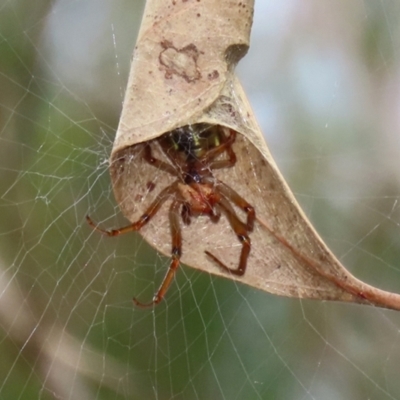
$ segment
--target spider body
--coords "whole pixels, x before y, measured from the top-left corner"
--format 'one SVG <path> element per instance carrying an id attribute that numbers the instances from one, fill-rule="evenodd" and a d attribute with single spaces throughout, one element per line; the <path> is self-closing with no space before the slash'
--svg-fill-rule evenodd
<path id="1" fill-rule="evenodd" d="M 180 172 L 180 178 L 181 182 L 178 183 L 178 191 L 183 202 L 182 213 L 183 220 L 185 224 L 190 224 L 190 216 L 209 215 L 213 222 L 217 222 L 220 214 L 216 214 L 215 206 L 219 201 L 221 196 L 214 189 L 213 175 L 208 162 L 205 156 L 210 150 L 218 147 L 225 139 L 221 131 L 215 127 L 211 128 L 204 124 L 199 124 L 179 128 L 167 134 L 159 140 L 160 146 L 165 154 Z M 235 163 L 236 159 L 230 161 Z"/>
<path id="2" fill-rule="evenodd" d="M 183 202 L 183 210 L 191 216 L 206 215 L 213 217 L 215 213 L 215 206 L 220 200 L 220 195 L 215 192 L 211 184 L 207 183 L 199 183 L 186 184 L 178 183 L 178 190 Z M 191 221 L 183 221 L 187 224 Z"/>
<path id="3" fill-rule="evenodd" d="M 212 222 L 217 223 L 223 212 L 242 245 L 238 268 L 234 269 L 229 268 L 216 257 L 206 250 L 206 255 L 227 272 L 238 275 L 243 275 L 246 269 L 248 256 L 251 248 L 249 234 L 253 229 L 255 217 L 255 209 L 235 191 L 227 185 L 214 177 L 213 170 L 233 167 L 236 162 L 236 156 L 232 148 L 236 138 L 236 132 L 225 127 L 205 124 L 195 124 L 178 128 L 165 134 L 159 138 L 144 144 L 143 160 L 161 171 L 172 175 L 177 178 L 173 183 L 162 190 L 140 218 L 135 222 L 125 227 L 113 230 L 104 230 L 100 228 L 87 216 L 87 220 L 92 227 L 100 232 L 109 236 L 115 236 L 132 231 L 138 231 L 151 220 L 161 207 L 168 199 L 172 199 L 169 211 L 169 217 L 172 241 L 171 263 L 167 273 L 159 289 L 150 304 L 144 304 L 134 299 L 135 303 L 140 306 L 145 306 L 160 303 L 171 283 L 176 270 L 178 268 L 182 251 L 182 240 L 179 213 L 184 224 L 189 225 L 192 217 L 208 216 Z M 152 144 L 157 141 L 169 162 L 153 157 L 152 152 Z M 231 203 L 248 214 L 246 222 L 242 222 L 238 217 Z"/>

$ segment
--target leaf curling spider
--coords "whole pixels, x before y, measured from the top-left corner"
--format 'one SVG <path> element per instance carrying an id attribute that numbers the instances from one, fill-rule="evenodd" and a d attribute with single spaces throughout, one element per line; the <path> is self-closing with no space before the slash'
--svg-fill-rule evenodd
<path id="1" fill-rule="evenodd" d="M 87 221 L 92 228 L 108 236 L 116 236 L 133 231 L 138 231 L 152 219 L 167 200 L 172 199 L 169 211 L 169 218 L 172 241 L 171 262 L 168 270 L 158 290 L 150 303 L 143 303 L 134 298 L 134 302 L 137 306 L 145 307 L 157 304 L 163 299 L 171 283 L 179 264 L 182 253 L 182 237 L 179 219 L 179 213 L 184 224 L 189 225 L 192 217 L 207 215 L 213 223 L 218 223 L 222 212 L 226 217 L 229 223 L 242 245 L 238 267 L 234 269 L 228 267 L 209 251 L 205 251 L 206 255 L 225 271 L 235 275 L 241 276 L 246 272 L 247 261 L 251 248 L 249 233 L 254 229 L 255 211 L 253 207 L 233 189 L 213 176 L 213 169 L 232 168 L 236 162 L 236 156 L 232 148 L 236 138 L 236 131 L 222 126 L 199 123 L 178 128 L 144 144 L 143 160 L 159 170 L 172 175 L 177 178 L 173 183 L 163 189 L 136 222 L 121 228 L 110 230 L 104 230 L 94 223 L 90 217 L 86 216 Z M 155 158 L 152 154 L 152 143 L 157 141 L 169 162 Z M 239 219 L 231 203 L 247 214 L 247 219 L 245 223 Z M 227 158 L 220 158 L 226 152 Z"/>

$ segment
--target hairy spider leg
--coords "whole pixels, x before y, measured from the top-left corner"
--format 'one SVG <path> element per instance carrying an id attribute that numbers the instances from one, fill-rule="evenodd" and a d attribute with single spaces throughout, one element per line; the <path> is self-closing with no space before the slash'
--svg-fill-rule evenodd
<path id="1" fill-rule="evenodd" d="M 249 237 L 247 233 L 246 225 L 240 221 L 231 205 L 229 203 L 225 198 L 221 198 L 218 205 L 223 211 L 227 217 L 231 227 L 237 236 L 239 240 L 242 244 L 242 248 L 240 256 L 238 268 L 236 269 L 232 269 L 228 267 L 209 251 L 205 251 L 206 255 L 208 256 L 224 270 L 230 273 L 240 276 L 244 275 L 246 269 L 247 263 L 247 259 L 250 252 L 251 246 L 251 242 Z"/>
<path id="2" fill-rule="evenodd" d="M 182 237 L 181 230 L 179 222 L 179 209 L 182 203 L 178 200 L 174 200 L 171 205 L 169 211 L 169 218 L 171 230 L 172 244 L 171 258 L 171 262 L 168 270 L 158 290 L 150 303 L 143 303 L 139 302 L 136 298 L 132 298 L 136 306 L 143 307 L 149 307 L 157 304 L 161 302 L 170 286 L 176 272 L 178 268 L 180 263 L 180 259 L 182 252 Z"/>
<path id="3" fill-rule="evenodd" d="M 218 180 L 218 189 L 221 194 L 225 196 L 228 200 L 232 202 L 238 207 L 244 211 L 247 215 L 247 219 L 246 228 L 248 232 L 252 232 L 254 227 L 255 213 L 255 208 L 251 205 L 234 190 L 223 182 Z"/>
<path id="4" fill-rule="evenodd" d="M 170 266 L 166 275 L 159 289 L 153 298 L 152 302 L 148 303 L 149 304 L 139 302 L 136 298 L 133 298 L 134 303 L 140 307 L 147 307 L 157 304 L 162 300 L 170 285 L 177 269 L 179 267 L 182 250 L 182 239 L 181 230 L 179 222 L 179 208 L 181 205 L 181 200 L 174 200 L 171 205 L 169 212 L 169 218 L 171 230 L 172 242 L 172 258 Z M 108 236 L 118 236 L 130 232 L 139 230 L 150 221 L 153 216 L 157 213 L 160 208 L 171 195 L 177 192 L 178 180 L 166 188 L 161 191 L 139 220 L 132 224 L 122 228 L 111 230 L 105 230 L 98 227 L 87 214 L 86 218 L 87 221 L 92 228 L 99 232 Z"/>
<path id="5" fill-rule="evenodd" d="M 231 147 L 234 142 L 236 138 L 236 131 L 229 129 L 230 133 L 229 137 L 221 144 L 207 151 L 199 160 L 200 161 L 205 164 L 209 164 L 210 169 L 215 169 L 229 167 L 233 166 L 236 162 L 236 156 Z M 229 158 L 228 160 L 222 160 L 211 162 L 213 160 L 225 151 L 227 151 Z"/>
<path id="6" fill-rule="evenodd" d="M 177 191 L 178 181 L 176 181 L 161 191 L 145 212 L 139 219 L 139 220 L 127 226 L 120 228 L 111 230 L 107 230 L 100 228 L 97 224 L 93 222 L 89 215 L 86 216 L 86 219 L 90 226 L 97 231 L 108 236 L 117 236 L 134 231 L 138 231 L 139 230 L 150 221 L 152 217 L 156 214 L 162 205 L 171 195 Z"/>
<path id="7" fill-rule="evenodd" d="M 210 162 L 208 167 L 212 170 L 217 169 L 228 168 L 233 167 L 236 163 L 236 155 L 233 150 L 231 146 L 230 146 L 225 149 L 225 150 L 229 157 L 228 159 L 222 160 L 215 160 Z"/>

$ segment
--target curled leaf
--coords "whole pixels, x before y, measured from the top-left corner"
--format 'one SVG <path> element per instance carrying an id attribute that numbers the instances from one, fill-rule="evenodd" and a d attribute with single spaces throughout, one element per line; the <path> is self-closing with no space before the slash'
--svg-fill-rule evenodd
<path id="1" fill-rule="evenodd" d="M 122 114 L 111 157 L 110 170 L 116 199 L 124 215 L 132 222 L 137 221 L 160 192 L 175 181 L 175 177 L 144 161 L 143 154 L 146 143 L 150 144 L 154 157 L 169 162 L 159 145 L 157 138 L 179 127 L 199 123 L 204 123 L 230 128 L 238 133 L 232 147 L 237 159 L 235 167 L 213 170 L 214 177 L 228 185 L 256 209 L 256 223 L 250 235 L 251 249 L 244 276 L 236 276 L 221 269 L 205 252 L 211 252 L 230 268 L 237 268 L 241 245 L 225 215 L 215 224 L 207 215 L 193 218 L 189 226 L 182 223 L 183 245 L 182 262 L 192 267 L 239 281 L 268 292 L 285 296 L 354 302 L 396 309 L 400 309 L 400 296 L 374 288 L 354 278 L 331 253 L 308 221 L 278 170 L 270 154 L 242 88 L 233 71 L 237 62 L 247 51 L 253 11 L 253 1 L 205 1 L 167 2 L 163 0 L 149 0 L 147 4 L 133 60 Z M 167 256 L 171 256 L 171 231 L 168 216 L 169 200 L 139 232 L 156 249 Z M 240 219 L 245 220 L 244 211 L 234 208 Z"/>

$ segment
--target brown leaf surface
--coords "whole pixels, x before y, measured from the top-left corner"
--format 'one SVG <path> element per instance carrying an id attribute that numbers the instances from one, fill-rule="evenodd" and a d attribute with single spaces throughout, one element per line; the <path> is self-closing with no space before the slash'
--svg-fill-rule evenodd
<path id="1" fill-rule="evenodd" d="M 241 86 L 233 72 L 234 66 L 247 49 L 252 19 L 253 1 L 199 1 L 174 2 L 153 0 L 148 2 L 133 61 L 121 119 L 111 158 L 111 173 L 115 195 L 123 213 L 131 222 L 136 221 L 162 189 L 173 182 L 175 178 L 151 166 L 142 159 L 143 142 L 154 139 L 177 127 L 193 123 L 204 122 L 230 127 L 239 133 L 233 147 L 237 160 L 235 167 L 216 170 L 215 176 L 230 186 L 255 207 L 257 219 L 254 231 L 250 235 L 252 246 L 245 275 L 240 277 L 227 274 L 205 256 L 205 249 L 214 254 L 230 267 L 236 268 L 241 246 L 224 216 L 216 225 L 207 217 L 194 218 L 190 226 L 183 226 L 183 263 L 210 273 L 239 281 L 274 294 L 293 297 L 354 302 L 396 309 L 400 309 L 400 296 L 374 288 L 354 278 L 330 252 L 304 215 L 273 161 Z M 172 252 L 167 202 L 152 220 L 140 232 L 153 247 L 168 256 Z M 152 145 L 155 157 L 165 159 L 155 140 Z"/>
<path id="2" fill-rule="evenodd" d="M 253 13 L 253 0 L 241 1 L 224 0 L 180 1 L 148 0 L 146 6 L 133 58 L 121 117 L 114 145 L 113 153 L 137 143 L 152 139 L 181 125 L 183 121 L 194 124 L 218 98 L 230 75 L 232 69 L 242 56 L 247 52 Z"/>

